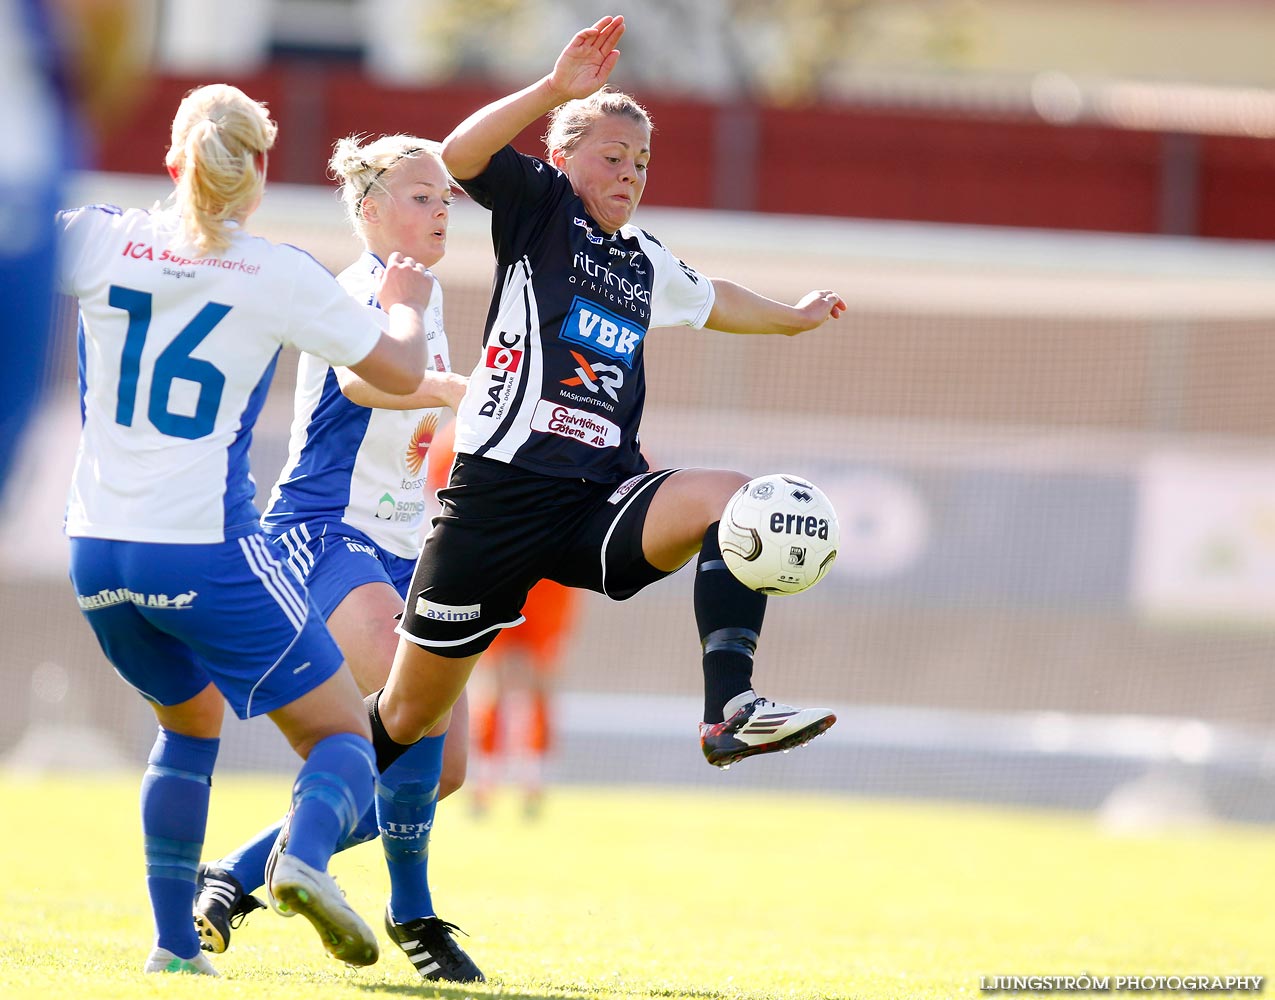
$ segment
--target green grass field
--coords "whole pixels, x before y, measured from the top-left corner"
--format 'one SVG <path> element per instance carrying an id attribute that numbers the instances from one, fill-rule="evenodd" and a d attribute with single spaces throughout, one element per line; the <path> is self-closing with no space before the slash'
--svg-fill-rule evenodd
<path id="1" fill-rule="evenodd" d="M 471 933 L 463 943 L 490 978 L 485 987 L 426 986 L 388 942 L 377 966 L 352 972 L 326 957 L 307 923 L 255 912 L 216 961 L 223 979 L 141 975 L 151 936 L 141 861 L 136 776 L 24 780 L 0 772 L 2 887 L 0 891 L 0 997 L 17 1000 L 302 996 L 309 1000 L 405 996 L 540 998 L 650 997 L 737 1000 L 978 996 L 980 975 L 1275 974 L 1275 830 L 1237 827 L 1137 838 L 1105 836 L 1086 816 L 928 804 L 866 802 L 844 798 L 595 788 L 554 788 L 539 822 L 524 822 L 510 798 L 482 821 L 469 816 L 463 792 L 442 806 L 430 859 L 439 912 Z M 286 801 L 287 779 L 228 776 L 215 781 L 207 853 L 220 852 L 267 823 Z M 335 859 L 333 869 L 354 905 L 378 927 L 387 887 L 378 844 L 366 844 Z"/>

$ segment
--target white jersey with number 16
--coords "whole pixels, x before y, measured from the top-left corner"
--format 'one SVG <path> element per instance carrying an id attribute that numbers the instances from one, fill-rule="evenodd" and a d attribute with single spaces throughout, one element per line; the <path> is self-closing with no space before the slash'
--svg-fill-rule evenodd
<path id="1" fill-rule="evenodd" d="M 79 340 L 82 432 L 66 515 L 68 535 L 147 542 L 198 544 L 222 542 L 260 530 L 247 458 L 252 428 L 262 407 L 280 349 L 288 344 L 339 365 L 357 364 L 373 349 L 385 324 L 384 314 L 353 301 L 328 271 L 302 251 L 235 230 L 230 248 L 218 256 L 198 257 L 184 242 L 176 213 L 126 210 L 100 205 L 59 213 L 59 290 L 79 298 L 81 321 Z"/>

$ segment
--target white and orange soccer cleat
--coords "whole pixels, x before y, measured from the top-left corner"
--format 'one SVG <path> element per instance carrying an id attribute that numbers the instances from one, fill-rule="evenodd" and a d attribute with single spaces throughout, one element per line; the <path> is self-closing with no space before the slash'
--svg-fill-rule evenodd
<path id="1" fill-rule="evenodd" d="M 802 709 L 774 702 L 762 697 L 755 697 L 733 712 L 723 723 L 700 723 L 701 748 L 708 763 L 723 769 L 738 761 L 751 756 L 780 751 L 785 752 L 803 745 L 832 726 L 837 718 L 831 710 L 823 708 Z"/>

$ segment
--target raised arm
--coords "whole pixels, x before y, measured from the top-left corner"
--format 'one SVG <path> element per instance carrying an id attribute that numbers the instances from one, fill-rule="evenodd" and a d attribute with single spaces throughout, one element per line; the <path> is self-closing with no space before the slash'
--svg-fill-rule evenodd
<path id="1" fill-rule="evenodd" d="M 839 318 L 846 309 L 846 303 L 837 293 L 830 290 L 811 291 L 795 305 L 788 305 L 769 298 L 729 280 L 712 278 L 715 300 L 705 326 L 720 331 L 741 334 L 779 334 L 791 336 L 817 327 L 829 320 Z"/>
<path id="2" fill-rule="evenodd" d="M 460 181 L 470 179 L 482 173 L 493 155 L 510 142 L 525 128 L 566 101 L 589 96 L 605 84 L 620 55 L 616 46 L 625 29 L 623 16 L 607 16 L 575 35 L 559 56 L 551 73 L 530 86 L 480 109 L 458 125 L 443 142 L 442 157 L 451 175 Z"/>
<path id="3" fill-rule="evenodd" d="M 389 393 L 410 394 L 418 388 L 425 374 L 426 350 L 423 312 L 432 294 L 433 280 L 424 267 L 410 258 L 394 253 L 389 258 L 378 297 L 389 318 L 389 330 L 383 333 L 371 352 L 360 363 L 350 366 L 350 370 L 376 388 Z"/>

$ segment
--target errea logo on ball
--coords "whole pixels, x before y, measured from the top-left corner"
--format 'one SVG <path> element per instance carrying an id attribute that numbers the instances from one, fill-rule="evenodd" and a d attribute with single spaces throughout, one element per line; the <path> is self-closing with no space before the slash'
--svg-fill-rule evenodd
<path id="1" fill-rule="evenodd" d="M 428 602 L 424 597 L 418 597 L 416 603 L 416 611 L 417 615 L 426 619 L 445 622 L 461 622 L 479 620 L 481 613 L 481 605 L 457 606 L 452 606 Z"/>
<path id="2" fill-rule="evenodd" d="M 770 530 L 777 534 L 794 534 L 815 537 L 825 540 L 829 539 L 829 523 L 827 519 L 777 511 L 770 516 Z"/>

